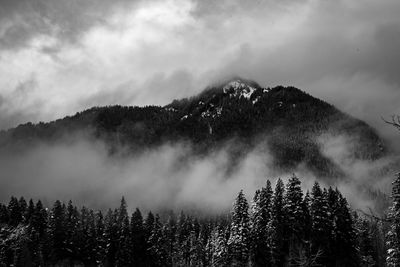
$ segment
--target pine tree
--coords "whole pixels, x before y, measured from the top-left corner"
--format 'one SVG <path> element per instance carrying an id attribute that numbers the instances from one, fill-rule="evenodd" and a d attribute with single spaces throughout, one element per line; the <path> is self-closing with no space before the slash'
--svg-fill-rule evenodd
<path id="1" fill-rule="evenodd" d="M 228 246 L 229 230 L 220 225 L 214 229 L 211 235 L 211 241 L 210 239 L 211 247 L 211 266 L 216 267 L 220 267 L 218 266 L 224 267 L 229 266 Z"/>
<path id="2" fill-rule="evenodd" d="M 118 226 L 118 247 L 116 257 L 116 266 L 130 266 L 132 263 L 131 256 L 131 241 L 130 228 L 129 217 L 127 211 L 127 206 L 124 198 L 122 197 L 120 207 L 118 211 L 118 217 L 117 222 Z"/>
<path id="3" fill-rule="evenodd" d="M 202 266 L 203 264 L 203 259 L 205 250 L 205 246 L 203 245 L 202 240 L 198 233 L 196 231 L 194 227 L 188 238 L 188 243 L 190 248 L 189 265 L 187 266 Z"/>
<path id="4" fill-rule="evenodd" d="M 17 226 L 18 224 L 22 222 L 23 216 L 22 218 L 22 213 L 21 209 L 20 204 L 17 198 L 12 196 L 8 205 L 9 217 L 9 225 L 13 226 Z"/>
<path id="5" fill-rule="evenodd" d="M 46 229 L 48 226 L 47 224 L 48 220 L 48 216 L 47 212 L 44 208 L 42 203 L 39 199 L 36 204 L 35 209 L 30 219 L 30 226 L 34 228 L 39 234 L 42 237 L 45 233 Z"/>
<path id="6" fill-rule="evenodd" d="M 148 240 L 151 234 L 152 229 L 153 229 L 155 218 L 152 212 L 150 211 L 147 215 L 144 224 L 144 228 L 146 240 Z"/>
<path id="7" fill-rule="evenodd" d="M 347 266 L 360 266 L 357 257 L 357 251 L 355 231 L 353 220 L 348 205 L 347 201 L 336 189 L 336 193 L 338 196 L 337 208 L 336 213 L 334 224 L 334 235 L 335 239 L 334 250 L 335 256 L 336 266 L 340 265 Z"/>
<path id="8" fill-rule="evenodd" d="M 73 205 L 71 200 L 67 203 L 65 219 L 66 233 L 66 247 L 69 258 L 76 258 L 78 253 L 76 250 L 77 250 L 76 243 L 75 245 L 74 240 L 76 237 L 77 231 L 79 216 L 78 210 Z"/>
<path id="9" fill-rule="evenodd" d="M 209 234 L 210 234 L 209 230 L 208 225 L 206 222 L 202 222 L 200 228 L 199 232 L 195 249 L 196 258 L 197 262 L 196 266 L 209 266 L 210 264 L 210 256 L 207 245 L 209 238 Z"/>
<path id="10" fill-rule="evenodd" d="M 175 216 L 175 215 L 172 211 L 169 216 L 166 224 L 164 230 L 164 235 L 166 239 L 168 253 L 170 256 L 173 266 L 177 261 L 177 256 L 178 252 L 176 239 L 177 231 L 177 222 Z"/>
<path id="11" fill-rule="evenodd" d="M 28 205 L 27 204 L 26 200 L 21 196 L 18 202 L 19 202 L 19 205 L 22 219 L 20 220 L 25 224 L 26 224 L 30 221 L 28 220 L 27 220 L 25 215 L 26 215 Z"/>
<path id="12" fill-rule="evenodd" d="M 131 221 L 130 226 L 131 230 L 132 260 L 134 266 L 143 266 L 145 265 L 146 253 L 146 238 L 144 230 L 143 219 L 142 215 L 139 209 L 137 208 L 131 217 Z"/>
<path id="13" fill-rule="evenodd" d="M 211 264 L 212 256 L 212 246 L 211 241 L 212 237 L 212 233 L 216 226 L 216 222 L 215 220 L 213 221 L 209 220 L 208 222 L 204 224 L 204 229 L 205 227 L 204 234 L 205 240 L 204 240 L 206 248 L 205 251 L 205 259 L 206 263 L 205 266 L 209 266 Z"/>
<path id="14" fill-rule="evenodd" d="M 169 266 L 172 264 L 168 261 L 168 257 L 166 248 L 165 243 L 165 239 L 163 235 L 163 227 L 160 221 L 160 219 L 158 215 L 156 215 L 154 220 L 154 224 L 148 241 L 149 245 L 149 250 L 151 258 L 151 262 L 150 266 Z"/>
<path id="15" fill-rule="evenodd" d="M 287 246 L 286 233 L 287 225 L 286 227 L 287 218 L 285 208 L 284 196 L 285 194 L 285 188 L 284 184 L 281 179 L 278 179 L 275 189 L 272 205 L 272 215 L 271 220 L 269 226 L 270 243 L 272 256 L 272 260 L 273 266 L 283 266 L 285 263 L 285 258 L 287 254 Z"/>
<path id="16" fill-rule="evenodd" d="M 289 180 L 286 187 L 285 204 L 285 210 L 287 217 L 287 225 L 288 225 L 286 233 L 288 240 L 289 252 L 289 256 L 291 262 L 294 254 L 295 255 L 297 249 L 301 244 L 302 240 L 303 242 L 305 227 L 304 223 L 305 217 L 303 203 L 303 193 L 301 187 L 301 182 L 294 174 Z"/>
<path id="17" fill-rule="evenodd" d="M 35 207 L 34 203 L 32 199 L 30 199 L 24 216 L 25 220 L 26 223 L 29 224 L 32 216 L 35 211 Z"/>
<path id="18" fill-rule="evenodd" d="M 54 204 L 50 214 L 49 225 L 49 234 L 51 249 L 50 256 L 53 263 L 57 263 L 60 260 L 64 259 L 66 255 L 66 237 L 65 233 L 66 231 L 64 221 L 65 223 L 65 208 L 58 199 Z"/>
<path id="19" fill-rule="evenodd" d="M 152 212 L 150 211 L 147 215 L 143 225 L 144 230 L 144 234 L 145 238 L 146 241 L 144 245 L 146 250 L 146 253 L 144 254 L 146 265 L 150 265 L 152 258 L 151 260 L 150 249 L 150 244 L 149 240 L 151 235 L 154 224 L 155 218 Z"/>
<path id="20" fill-rule="evenodd" d="M 386 222 L 385 224 L 381 221 L 377 220 L 372 223 L 371 228 L 374 252 L 373 255 L 374 255 L 374 259 L 378 266 L 384 266 L 386 263 L 387 252 L 385 230 L 386 226 Z"/>
<path id="21" fill-rule="evenodd" d="M 110 209 L 109 209 L 104 219 L 105 223 L 104 237 L 107 244 L 106 247 L 105 265 L 108 266 L 115 266 L 116 254 L 118 247 L 118 237 L 117 216 L 117 212 L 118 211 L 114 212 Z"/>
<path id="22" fill-rule="evenodd" d="M 342 246 L 341 242 L 336 240 L 337 238 L 336 234 L 338 233 L 337 223 L 339 212 L 339 196 L 337 190 L 336 191 L 330 186 L 327 191 L 325 187 L 323 190 L 324 197 L 326 200 L 328 211 L 327 215 L 330 223 L 325 226 L 330 228 L 325 229 L 330 232 L 328 241 L 329 245 L 329 254 L 325 255 L 326 260 L 333 263 L 337 260 L 336 254 L 340 252 Z"/>
<path id="23" fill-rule="evenodd" d="M 235 201 L 232 212 L 232 220 L 230 228 L 230 236 L 228 241 L 228 245 L 229 257 L 231 262 L 231 266 L 245 266 L 249 263 L 250 247 L 250 231 L 249 210 L 249 206 L 247 201 L 242 191 L 240 191 Z"/>
<path id="24" fill-rule="evenodd" d="M 311 198 L 308 189 L 304 197 L 302 205 L 304 219 L 303 220 L 303 235 L 305 243 L 310 241 L 311 227 L 312 224 L 310 211 L 311 207 Z"/>
<path id="25" fill-rule="evenodd" d="M 267 179 L 266 186 L 261 189 L 256 191 L 253 201 L 251 209 L 251 235 L 252 243 L 251 247 L 252 251 L 251 261 L 254 266 L 271 266 L 272 263 L 271 260 L 270 248 L 268 242 L 268 229 L 267 227 L 270 222 L 271 218 L 271 208 L 273 193 L 270 181 Z"/>
<path id="26" fill-rule="evenodd" d="M 9 222 L 9 212 L 7 206 L 1 203 L 0 204 L 0 223 L 4 223 L 5 224 Z"/>
<path id="27" fill-rule="evenodd" d="M 374 250 L 372 240 L 372 235 L 370 229 L 370 227 L 368 221 L 362 218 L 356 218 L 356 223 L 355 227 L 357 232 L 357 240 L 359 249 L 360 265 L 362 266 L 371 267 L 376 266 L 376 263 L 374 259 Z"/>
<path id="28" fill-rule="evenodd" d="M 43 241 L 38 232 L 34 228 L 30 227 L 29 232 L 29 237 L 28 235 L 29 241 L 28 246 L 31 256 L 31 265 L 36 266 L 44 266 L 43 247 L 42 241 L 43 243 Z"/>
<path id="29" fill-rule="evenodd" d="M 47 238 L 46 234 L 47 224 L 47 213 L 45 209 L 44 209 L 40 200 L 36 204 L 36 206 L 33 205 L 33 201 L 31 199 L 29 202 L 28 210 L 27 214 L 32 214 L 26 217 L 29 218 L 29 235 L 30 243 L 29 245 L 32 256 L 32 262 L 34 266 L 44 266 L 45 257 L 48 253 L 47 252 L 45 243 Z M 33 206 L 33 211 L 31 210 Z"/>
<path id="30" fill-rule="evenodd" d="M 387 265 L 390 267 L 396 267 L 400 266 L 400 172 L 393 183 L 392 194 L 392 198 L 393 202 L 392 206 L 390 210 L 389 219 L 390 217 L 391 223 L 390 228 L 387 235 L 387 248 L 388 246 L 387 255 Z"/>
<path id="31" fill-rule="evenodd" d="M 78 211 L 77 207 L 73 207 L 76 209 L 77 218 L 76 225 L 73 229 L 72 238 L 71 242 L 73 246 L 73 258 L 69 260 L 76 260 L 74 259 L 84 260 L 85 256 L 86 231 L 87 223 L 87 215 L 88 211 L 87 211 L 86 207 L 82 207 L 80 211 Z"/>
<path id="32" fill-rule="evenodd" d="M 107 243 L 105 233 L 105 227 L 104 222 L 103 215 L 101 211 L 97 211 L 95 218 L 96 222 L 95 224 L 96 228 L 96 265 L 99 266 L 103 266 L 104 263 L 106 258 L 107 247 Z"/>
<path id="33" fill-rule="evenodd" d="M 189 240 L 190 234 L 192 230 L 192 219 L 188 216 L 187 216 L 182 212 L 181 212 L 178 219 L 176 234 L 176 245 L 178 249 L 178 252 L 176 256 L 176 261 L 178 264 L 185 265 L 185 266 L 189 265 L 190 259 L 190 255 L 191 249 Z"/>
<path id="34" fill-rule="evenodd" d="M 318 263 L 328 267 L 330 263 L 328 258 L 330 254 L 330 246 L 329 241 L 331 238 L 332 233 L 331 230 L 331 223 L 329 219 L 329 213 L 328 204 L 326 196 L 321 189 L 319 184 L 316 181 L 311 192 L 312 198 L 310 211 L 312 223 L 311 232 L 311 248 L 312 246 L 311 254 L 317 254 L 319 250 L 323 252 Z"/>
<path id="35" fill-rule="evenodd" d="M 83 230 L 85 241 L 84 239 L 83 246 L 83 263 L 87 266 L 94 266 L 96 263 L 96 259 L 97 255 L 96 251 L 97 247 L 96 233 L 95 216 L 93 210 L 88 210 L 90 211 L 86 212 L 86 217 Z"/>

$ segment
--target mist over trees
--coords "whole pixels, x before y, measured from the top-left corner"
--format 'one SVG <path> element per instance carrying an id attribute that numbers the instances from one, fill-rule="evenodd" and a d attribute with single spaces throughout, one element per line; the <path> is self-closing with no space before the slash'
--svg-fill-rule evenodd
<path id="1" fill-rule="evenodd" d="M 228 150 L 233 165 L 256 147 L 267 147 L 274 159 L 274 165 L 276 169 L 293 172 L 299 164 L 303 164 L 313 174 L 322 178 L 342 178 L 346 175 L 343 170 L 321 151 L 318 138 L 325 134 L 350 137 L 351 141 L 349 145 L 352 158 L 360 160 L 379 160 L 388 153 L 384 143 L 374 129 L 364 122 L 344 113 L 329 103 L 314 97 L 295 87 L 278 86 L 271 88 L 264 88 L 252 81 L 237 78 L 218 85 L 210 86 L 199 94 L 189 98 L 175 100 L 166 106 L 118 106 L 94 107 L 64 118 L 46 123 L 41 122 L 36 124 L 27 123 L 6 131 L 0 131 L 0 149 L 15 150 L 29 148 L 39 142 L 52 143 L 60 142 L 66 136 L 70 138 L 78 133 L 105 143 L 111 154 L 124 150 L 134 154 L 169 143 L 189 142 L 194 148 L 195 155 L 207 155 L 216 149 L 221 148 L 228 142 L 234 140 L 236 145 Z"/>
<path id="2" fill-rule="evenodd" d="M 293 175 L 285 185 L 279 178 L 274 189 L 268 179 L 265 186 L 256 191 L 250 202 L 241 190 L 235 200 L 230 214 L 217 216 L 196 215 L 182 212 L 178 215 L 174 212 L 155 214 L 150 211 L 145 215 L 137 208 L 131 213 L 123 197 L 119 207 L 105 212 L 92 210 L 86 207 L 77 208 L 70 200 L 67 204 L 56 200 L 52 207 L 45 208 L 41 201 L 27 201 L 23 198 L 12 197 L 8 204 L 0 204 L 0 266 L 68 266 L 72 265 L 99 266 L 385 266 L 387 244 L 394 248 L 388 251 L 388 266 L 396 266 L 399 254 L 398 232 L 399 228 L 397 224 L 393 224 L 389 235 L 384 235 L 389 225 L 352 211 L 341 193 L 336 188 L 322 188 L 316 181 L 310 192 L 302 192 L 300 179 Z"/>

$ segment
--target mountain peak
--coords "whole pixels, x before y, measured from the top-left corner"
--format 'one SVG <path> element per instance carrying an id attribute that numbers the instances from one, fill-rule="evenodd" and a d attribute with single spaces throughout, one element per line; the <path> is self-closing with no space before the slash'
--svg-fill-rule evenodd
<path id="1" fill-rule="evenodd" d="M 250 99 L 251 95 L 255 92 L 256 88 L 243 82 L 240 80 L 234 80 L 223 86 L 223 93 L 229 94 L 234 96 L 237 97 L 243 97 L 247 99 Z"/>
<path id="2" fill-rule="evenodd" d="M 257 82 L 251 80 L 245 79 L 238 77 L 234 77 L 230 79 L 213 86 L 214 88 L 218 88 L 218 90 L 221 90 L 224 95 L 229 95 L 230 97 L 243 98 L 250 100 L 250 99 L 253 94 L 253 93 L 262 88 Z"/>
<path id="3" fill-rule="evenodd" d="M 250 87 L 257 88 L 257 89 L 262 87 L 255 81 L 249 79 L 245 79 L 237 76 L 233 77 L 231 79 L 225 80 L 218 84 L 218 87 L 234 86 L 238 86 L 238 85 Z"/>

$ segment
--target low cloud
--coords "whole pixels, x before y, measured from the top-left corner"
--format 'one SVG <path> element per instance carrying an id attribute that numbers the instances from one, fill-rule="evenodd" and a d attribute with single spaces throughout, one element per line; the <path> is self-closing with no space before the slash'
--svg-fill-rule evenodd
<path id="1" fill-rule="evenodd" d="M 255 151 L 247 155 L 238 165 L 235 172 L 228 175 L 227 169 L 230 165 L 229 158 L 225 149 L 213 153 L 206 157 L 193 156 L 190 146 L 182 144 L 167 144 L 139 155 L 126 157 L 116 156 L 110 156 L 104 144 L 100 142 L 93 142 L 80 138 L 63 143 L 53 145 L 45 144 L 38 144 L 32 149 L 4 154 L 0 156 L 0 164 L 2 171 L 0 179 L 0 188 L 1 201 L 7 201 L 10 195 L 23 196 L 27 198 L 39 198 L 49 202 L 59 199 L 66 201 L 70 199 L 77 203 L 82 204 L 95 208 L 103 208 L 113 206 L 124 196 L 131 208 L 138 207 L 146 210 L 173 209 L 189 208 L 212 212 L 219 212 L 229 209 L 232 202 L 239 190 L 243 189 L 251 198 L 256 189 L 264 185 L 270 171 L 270 160 L 269 155 Z"/>
<path id="2" fill-rule="evenodd" d="M 353 208 L 362 210 L 369 213 L 374 212 L 382 216 L 384 211 L 380 206 L 385 199 L 375 199 L 374 193 L 390 195 L 391 189 L 391 184 L 394 178 L 395 170 L 399 168 L 400 164 L 400 158 L 393 153 L 377 160 L 363 160 L 354 158 L 354 144 L 356 140 L 349 136 L 339 135 L 332 135 L 326 134 L 319 137 L 319 142 L 321 145 L 321 153 L 339 166 L 346 176 L 346 180 L 337 181 L 336 185 L 349 201 Z"/>
<path id="3" fill-rule="evenodd" d="M 117 205 L 121 197 L 125 196 L 130 208 L 139 207 L 144 210 L 176 209 L 194 209 L 206 212 L 217 213 L 229 210 L 237 192 L 243 189 L 250 201 L 255 191 L 265 185 L 267 178 L 274 184 L 279 176 L 286 182 L 292 174 L 279 172 L 274 167 L 272 158 L 265 146 L 259 145 L 233 167 L 229 153 L 231 142 L 226 143 L 225 147 L 206 156 L 195 156 L 189 144 L 180 143 L 166 144 L 139 154 L 127 156 L 120 154 L 110 155 L 105 144 L 99 141 L 94 141 L 81 136 L 74 136 L 56 144 L 38 143 L 32 148 L 2 152 L 0 156 L 0 167 L 2 171 L 0 175 L 0 201 L 5 202 L 12 195 L 44 200 L 49 206 L 56 198 L 67 202 L 70 198 L 76 203 L 98 209 L 102 209 Z M 386 174 L 377 178 L 376 174 L 394 159 L 385 159 L 373 162 L 354 160 L 348 150 L 351 146 L 351 140 L 340 136 L 322 136 L 322 153 L 340 166 L 347 176 L 347 180 L 321 180 L 300 164 L 294 173 L 301 179 L 303 190 L 310 190 L 314 182 L 318 181 L 324 186 L 330 185 L 337 186 L 349 200 L 352 207 L 366 210 L 375 208 L 373 200 L 363 193 L 366 188 L 370 188 L 388 192 L 390 188 L 391 174 Z"/>

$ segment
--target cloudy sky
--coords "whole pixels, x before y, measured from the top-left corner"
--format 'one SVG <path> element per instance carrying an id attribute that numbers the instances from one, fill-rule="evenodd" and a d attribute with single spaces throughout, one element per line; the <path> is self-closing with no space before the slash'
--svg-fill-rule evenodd
<path id="1" fill-rule="evenodd" d="M 0 130 L 28 121 L 48 121 L 95 105 L 124 104 L 132 105 L 165 104 L 173 99 L 193 95 L 212 82 L 222 78 L 237 75 L 255 80 L 264 86 L 293 85 L 330 102 L 347 112 L 368 122 L 380 130 L 387 137 L 396 136 L 396 132 L 382 123 L 380 117 L 400 113 L 400 15 L 400 0 L 339 0 L 335 1 L 315 0 L 254 0 L 250 1 L 230 0 L 146 0 L 140 1 L 122 0 L 0 0 Z"/>

